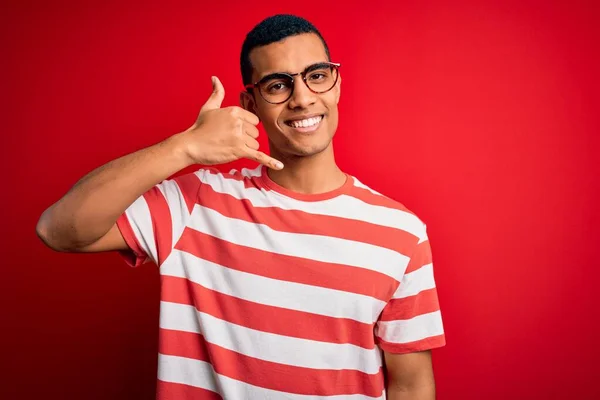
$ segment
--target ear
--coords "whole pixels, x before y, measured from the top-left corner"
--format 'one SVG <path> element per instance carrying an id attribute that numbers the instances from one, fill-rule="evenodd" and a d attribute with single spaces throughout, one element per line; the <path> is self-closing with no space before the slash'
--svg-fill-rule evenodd
<path id="1" fill-rule="evenodd" d="M 341 94 L 341 85 L 342 79 L 341 75 L 342 74 L 338 75 L 338 80 L 336 84 L 336 104 L 339 104 L 339 102 Z"/>
<path id="2" fill-rule="evenodd" d="M 253 94 L 247 91 L 241 91 L 239 101 L 240 99 L 240 106 L 246 110 L 249 111 L 258 116 L 258 110 L 257 112 L 256 102 L 254 97 Z"/>

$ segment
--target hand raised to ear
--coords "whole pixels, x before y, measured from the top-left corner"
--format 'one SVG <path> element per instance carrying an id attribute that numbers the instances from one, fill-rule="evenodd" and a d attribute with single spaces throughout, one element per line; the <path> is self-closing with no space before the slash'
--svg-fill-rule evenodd
<path id="1" fill-rule="evenodd" d="M 283 164 L 279 161 L 258 150 L 260 145 L 257 140 L 259 133 L 257 127 L 259 120 L 257 116 L 248 111 L 236 106 L 220 108 L 226 92 L 218 77 L 212 77 L 213 91 L 200 110 L 197 120 L 191 127 L 182 133 L 184 150 L 193 163 L 207 165 L 223 164 L 243 158 L 251 159 L 273 169 L 283 169 Z"/>

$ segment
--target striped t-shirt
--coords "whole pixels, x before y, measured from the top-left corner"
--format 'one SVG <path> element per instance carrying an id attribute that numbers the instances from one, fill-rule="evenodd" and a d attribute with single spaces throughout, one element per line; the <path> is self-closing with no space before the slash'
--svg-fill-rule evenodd
<path id="1" fill-rule="evenodd" d="M 161 289 L 157 399 L 311 399 L 385 399 L 383 352 L 406 353 L 444 346 L 445 340 L 433 272 L 430 247 L 424 223 L 404 206 L 372 190 L 350 175 L 342 187 L 324 194 L 310 195 L 296 193 L 279 186 L 269 178 L 264 167 L 224 173 L 208 168 L 162 182 L 135 201 L 116 222 L 130 248 L 128 263 L 136 266 L 150 260 L 160 267 Z"/>

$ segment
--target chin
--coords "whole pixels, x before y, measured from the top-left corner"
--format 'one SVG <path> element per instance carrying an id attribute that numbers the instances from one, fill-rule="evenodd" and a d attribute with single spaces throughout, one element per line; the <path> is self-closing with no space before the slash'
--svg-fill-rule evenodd
<path id="1" fill-rule="evenodd" d="M 296 143 L 290 143 L 287 149 L 286 153 L 296 156 L 305 157 L 313 156 L 319 154 L 328 149 L 331 143 L 331 139 L 328 142 L 324 143 L 304 145 Z"/>

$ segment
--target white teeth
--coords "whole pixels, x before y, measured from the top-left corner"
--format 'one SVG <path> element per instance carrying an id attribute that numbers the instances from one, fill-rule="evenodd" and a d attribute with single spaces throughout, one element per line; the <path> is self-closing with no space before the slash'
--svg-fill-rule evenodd
<path id="1" fill-rule="evenodd" d="M 290 125 L 295 128 L 308 127 L 314 126 L 320 122 L 322 118 L 321 116 L 317 117 L 314 117 L 302 120 L 290 122 Z"/>

